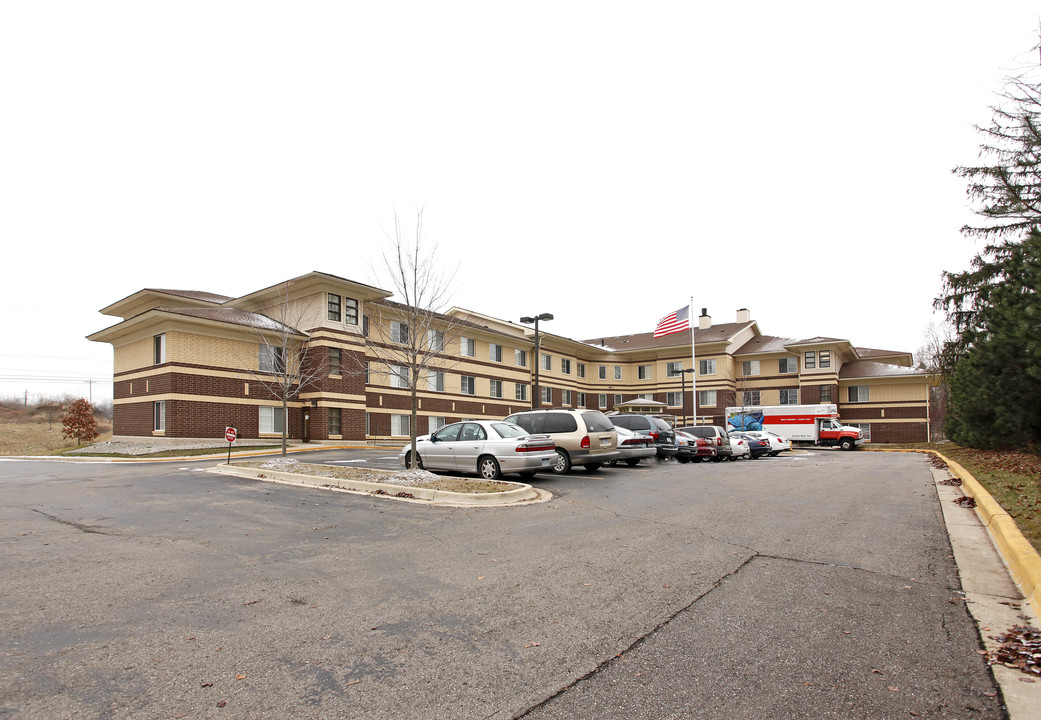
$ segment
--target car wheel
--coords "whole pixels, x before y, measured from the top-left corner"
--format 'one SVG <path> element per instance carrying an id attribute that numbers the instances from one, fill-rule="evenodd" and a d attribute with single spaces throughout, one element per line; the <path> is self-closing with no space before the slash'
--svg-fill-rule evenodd
<path id="1" fill-rule="evenodd" d="M 779 452 L 771 452 L 770 455 L 772 457 L 777 457 L 779 454 Z"/>
<path id="2" fill-rule="evenodd" d="M 405 456 L 405 465 L 406 469 L 411 469 L 411 452 L 407 452 Z M 424 469 L 421 456 L 417 452 L 416 461 L 416 468 L 420 470 Z"/>
<path id="3" fill-rule="evenodd" d="M 556 452 L 557 456 L 555 464 L 553 466 L 553 472 L 557 474 L 566 474 L 570 472 L 572 464 L 571 463 L 570 458 L 566 451 L 557 447 Z"/>
<path id="4" fill-rule="evenodd" d="M 677 461 L 682 464 L 687 464 L 690 460 L 690 458 L 686 456 L 677 456 Z"/>
<path id="5" fill-rule="evenodd" d="M 852 450 L 854 447 L 854 441 L 850 438 L 843 438 L 841 441 L 840 446 L 842 450 Z"/>
<path id="6" fill-rule="evenodd" d="M 600 463 L 591 463 L 583 466 L 584 470 L 588 472 L 594 472 L 600 469 L 601 465 Z"/>
<path id="7" fill-rule="evenodd" d="M 630 466 L 630 467 L 634 467 L 638 465 L 641 459 L 637 458 L 626 459 L 626 464 Z"/>
<path id="8" fill-rule="evenodd" d="M 501 478 L 501 470 L 499 464 L 495 458 L 491 456 L 482 456 L 478 462 L 478 472 L 483 479 L 490 480 L 496 480 Z"/>

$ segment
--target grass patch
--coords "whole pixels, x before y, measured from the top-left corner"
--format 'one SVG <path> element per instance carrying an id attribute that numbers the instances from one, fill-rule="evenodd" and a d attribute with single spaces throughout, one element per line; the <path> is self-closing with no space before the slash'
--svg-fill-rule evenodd
<path id="1" fill-rule="evenodd" d="M 1014 520 L 1022 533 L 1035 549 L 1041 552 L 1041 456 L 1019 451 L 976 450 L 949 443 L 939 443 L 886 446 L 935 450 L 963 466 L 994 498 Z"/>
<path id="2" fill-rule="evenodd" d="M 308 475 L 312 477 L 362 481 L 436 490 L 476 494 L 499 493 L 517 489 L 517 485 L 504 481 L 486 480 L 475 478 L 437 475 L 426 470 L 388 470 L 355 468 L 280 460 L 235 463 L 236 465 L 258 469 L 266 469 Z"/>

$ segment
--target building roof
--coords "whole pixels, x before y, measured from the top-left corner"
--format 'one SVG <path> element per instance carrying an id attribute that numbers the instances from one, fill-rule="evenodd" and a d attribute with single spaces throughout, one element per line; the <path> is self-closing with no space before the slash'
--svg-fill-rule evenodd
<path id="1" fill-rule="evenodd" d="M 217 304 L 222 304 L 233 299 L 232 297 L 203 291 L 185 290 L 166 289 L 144 288 L 148 291 L 181 297 Z"/>
<path id="2" fill-rule="evenodd" d="M 584 344 L 612 351 L 622 351 L 652 349 L 686 346 L 690 345 L 690 333 L 683 331 L 657 338 L 653 338 L 653 332 L 595 338 L 582 341 Z M 741 331 L 754 323 L 747 323 L 728 323 L 713 325 L 706 329 L 694 328 L 694 345 L 728 341 Z"/>
<path id="3" fill-rule="evenodd" d="M 780 353 L 789 352 L 786 347 L 791 344 L 798 344 L 800 341 L 789 338 L 778 337 L 774 336 L 763 335 L 758 337 L 753 338 L 735 351 L 735 355 L 765 354 L 772 353 Z"/>
<path id="4" fill-rule="evenodd" d="M 306 335 L 296 329 L 278 322 L 260 313 L 250 312 L 229 308 L 188 308 L 166 307 L 157 307 L 156 311 L 186 316 L 252 328 L 256 330 L 276 332 L 285 332 L 297 335 Z"/>
<path id="5" fill-rule="evenodd" d="M 926 370 L 891 364 L 862 360 L 842 364 L 839 374 L 839 379 L 867 378 L 901 376 L 922 376 L 931 374 Z"/>

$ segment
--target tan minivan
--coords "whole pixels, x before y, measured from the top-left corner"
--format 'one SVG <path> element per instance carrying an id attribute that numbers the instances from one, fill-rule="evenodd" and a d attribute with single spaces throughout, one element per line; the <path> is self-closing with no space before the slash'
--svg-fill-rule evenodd
<path id="1" fill-rule="evenodd" d="M 603 463 L 620 458 L 617 448 L 617 434 L 613 425 L 604 414 L 597 410 L 580 409 L 546 409 L 521 412 L 508 417 L 504 420 L 518 425 L 531 434 L 546 434 L 552 438 L 556 446 L 557 459 L 552 470 L 559 475 L 569 473 L 573 465 L 580 465 L 590 472 L 596 471 Z"/>

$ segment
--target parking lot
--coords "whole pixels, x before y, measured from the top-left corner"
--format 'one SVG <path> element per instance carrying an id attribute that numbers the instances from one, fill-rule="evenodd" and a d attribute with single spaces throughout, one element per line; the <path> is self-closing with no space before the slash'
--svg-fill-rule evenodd
<path id="1" fill-rule="evenodd" d="M 817 450 L 735 463 L 659 464 L 537 477 L 532 483 L 555 494 L 551 502 L 510 508 L 448 508 L 232 478 L 205 472 L 214 461 L 128 464 L 0 461 L 3 604 L 0 609 L 0 717 L 193 717 L 494 718 L 1005 717 L 996 688 L 980 654 L 978 636 L 961 599 L 959 581 L 928 465 L 920 455 Z M 306 461 L 397 468 L 396 451 L 322 451 L 308 454 Z"/>

